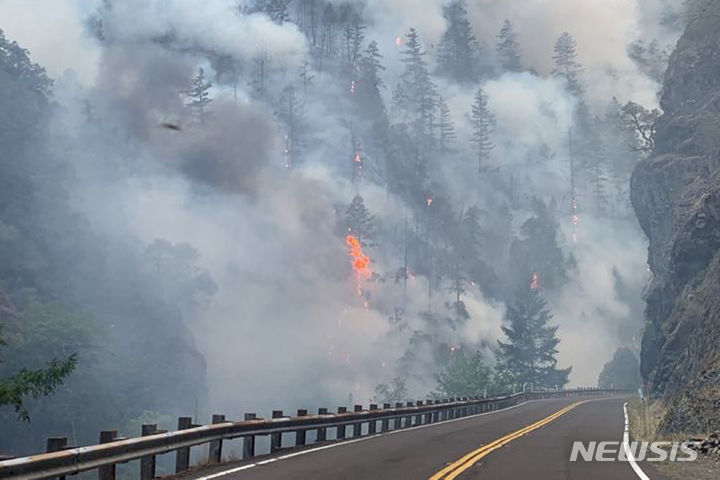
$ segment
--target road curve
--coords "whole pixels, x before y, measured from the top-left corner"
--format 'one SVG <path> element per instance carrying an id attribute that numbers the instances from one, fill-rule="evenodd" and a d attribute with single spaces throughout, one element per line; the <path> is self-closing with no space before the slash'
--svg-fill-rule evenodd
<path id="1" fill-rule="evenodd" d="M 622 441 L 624 427 L 623 398 L 590 399 L 574 406 L 582 398 L 532 401 L 510 409 L 368 438 L 342 444 L 333 444 L 328 448 L 311 448 L 299 454 L 280 454 L 275 461 L 265 459 L 219 467 L 190 475 L 195 480 L 312 480 L 316 479 L 349 480 L 460 479 L 547 480 L 564 479 L 601 480 L 640 480 L 628 462 L 569 462 L 572 441 Z M 655 472 L 651 465 L 641 464 L 641 468 L 651 480 L 668 480 Z"/>

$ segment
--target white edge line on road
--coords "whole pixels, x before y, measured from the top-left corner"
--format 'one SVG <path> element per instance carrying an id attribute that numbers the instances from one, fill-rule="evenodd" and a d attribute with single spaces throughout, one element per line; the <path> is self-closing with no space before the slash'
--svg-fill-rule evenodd
<path id="1" fill-rule="evenodd" d="M 503 409 L 478 414 L 440 422 L 421 425 L 409 428 L 394 430 L 373 435 L 340 442 L 300 451 L 233 468 L 209 475 L 205 476 L 192 478 L 192 480 L 210 480 L 256 467 L 299 456 L 328 449 L 352 444 L 389 435 L 411 431 L 428 427 L 432 427 L 494 414 L 514 409 L 540 400 L 530 400 L 525 402 Z M 643 480 L 649 480 L 646 476 Z"/>
<path id="2" fill-rule="evenodd" d="M 623 447 L 627 458 L 632 468 L 638 477 L 642 480 L 650 480 L 637 463 L 631 448 L 629 438 L 629 420 L 627 408 L 627 402 L 625 402 L 623 406 L 625 425 L 624 423 L 623 443 Z"/>

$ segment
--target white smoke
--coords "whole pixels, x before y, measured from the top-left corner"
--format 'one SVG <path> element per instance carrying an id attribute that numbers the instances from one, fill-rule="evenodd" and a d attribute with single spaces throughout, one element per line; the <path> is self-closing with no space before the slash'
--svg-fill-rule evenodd
<path id="1" fill-rule="evenodd" d="M 66 4 L 37 0 L 5 0 L 0 3 L 0 18 L 22 19 L 0 24 L 20 42 L 31 47 L 33 59 L 49 65 L 55 75 L 67 68 L 76 69 L 87 83 L 97 82 L 88 93 L 112 98 L 100 113 L 134 131 L 138 158 L 151 164 L 148 176 L 111 186 L 94 178 L 76 192 L 76 200 L 100 229 L 113 233 L 130 230 L 144 245 L 159 237 L 192 244 L 201 254 L 200 261 L 221 287 L 209 310 L 191 325 L 207 361 L 213 406 L 231 413 L 242 406 L 263 407 L 292 396 L 294 404 L 314 405 L 317 398 L 343 399 L 348 392 L 365 401 L 376 384 L 389 379 L 403 343 L 388 334 L 387 314 L 403 288 L 397 284 L 372 287 L 369 307 L 356 295 L 345 245 L 335 230 L 336 207 L 346 205 L 356 189 L 335 175 L 340 156 L 316 154 L 305 168 L 289 172 L 283 168 L 282 141 L 267 106 L 241 102 L 237 108 L 228 97 L 216 97 L 214 107 L 220 112 L 244 111 L 244 117 L 222 113 L 212 122 L 227 122 L 220 138 L 197 137 L 188 130 L 177 134 L 155 129 L 164 115 L 178 115 L 183 105 L 176 93 L 209 51 L 247 62 L 265 52 L 292 72 L 307 53 L 305 38 L 292 23 L 277 25 L 261 14 L 240 15 L 233 0 L 167 2 L 136 0 L 117 2 L 103 17 L 103 31 L 111 45 L 98 54 L 98 46 L 83 33 L 85 12 L 78 1 Z M 570 31 L 578 42 L 579 60 L 585 65 L 588 92 L 595 109 L 601 111 L 613 96 L 653 106 L 659 86 L 643 75 L 627 56 L 627 45 L 641 36 L 658 34 L 650 17 L 661 11 L 662 1 L 600 0 L 529 0 L 515 1 L 484 0 L 467 3 L 477 36 L 491 49 L 504 18 L 514 21 L 523 53 L 523 63 L 542 75 L 508 74 L 483 84 L 497 119 L 495 166 L 512 167 L 533 179 L 536 195 L 569 205 L 567 143 L 575 100 L 551 77 L 553 44 L 562 31 Z M 552 304 L 563 340 L 560 349 L 561 365 L 574 365 L 573 384 L 594 384 L 602 364 L 619 344 L 615 328 L 629 316 L 629 308 L 616 298 L 610 271 L 614 265 L 634 287 L 644 282 L 644 240 L 633 225 L 620 232 L 609 232 L 606 225 L 582 216 L 577 256 L 580 273 Z M 366 33 L 367 40 L 378 39 L 388 64 L 387 85 L 396 84 L 395 38 L 415 26 L 431 57 L 445 27 L 441 1 L 366 1 L 365 12 L 373 20 Z M 327 152 L 342 151 L 347 129 L 340 123 L 332 85 L 317 71 L 315 81 L 328 91 L 327 105 L 309 106 L 308 119 Z M 504 306 L 490 303 L 475 291 L 465 300 L 473 319 L 461 334 L 460 341 L 494 343 L 499 337 Z M 207 145 L 220 162 L 202 166 L 220 173 L 204 183 L 231 178 L 234 187 L 199 194 L 194 175 L 175 163 L 187 156 L 189 143 Z M 442 173 L 456 198 L 481 198 L 470 156 L 460 156 L 457 163 L 443 167 Z M 403 203 L 377 186 L 365 184 L 361 190 L 371 211 L 390 224 L 402 224 Z M 460 144 L 469 140 L 468 114 L 475 88 L 441 86 L 456 122 Z M 42 10 L 58 13 L 69 21 L 42 29 L 11 27 Z M 408 312 L 417 312 L 427 307 L 427 280 L 418 278 L 408 281 Z M 251 136 L 266 135 L 268 144 L 251 157 L 222 144 Z M 374 257 L 373 269 L 383 274 L 399 267 L 391 260 Z M 102 192 L 111 192 L 113 214 L 93 200 Z M 545 145 L 554 155 L 542 164 L 532 163 L 536 152 Z M 52 40 L 66 36 L 75 40 L 67 50 L 54 50 Z M 152 71 L 159 65 L 169 65 L 162 80 Z M 158 40 L 166 37 L 172 48 L 165 49 Z M 163 89 L 170 92 L 168 99 L 154 95 Z M 150 74 L 156 83 L 136 81 Z M 569 238 L 567 217 L 560 219 Z M 92 168 L 78 161 L 78 169 Z M 234 128 L 244 124 L 249 132 Z"/>

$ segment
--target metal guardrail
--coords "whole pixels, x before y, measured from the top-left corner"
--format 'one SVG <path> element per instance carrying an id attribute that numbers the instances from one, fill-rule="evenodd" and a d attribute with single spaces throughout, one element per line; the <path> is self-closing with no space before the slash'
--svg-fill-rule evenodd
<path id="1" fill-rule="evenodd" d="M 541 392 L 529 392 L 490 398 L 472 397 L 400 403 L 383 405 L 381 410 L 376 404 L 370 404 L 368 411 L 356 404 L 353 413 L 340 406 L 337 413 L 328 413 L 326 409 L 319 409 L 318 414 L 308 415 L 306 410 L 299 410 L 296 417 L 284 417 L 281 411 L 274 411 L 271 419 L 259 419 L 253 414 L 245 414 L 245 420 L 232 422 L 216 414 L 211 425 L 193 425 L 189 417 L 180 417 L 177 432 L 158 431 L 155 425 L 143 425 L 143 437 L 125 439 L 117 437 L 114 431 L 101 432 L 99 445 L 67 448 L 65 438 L 52 438 L 48 440 L 48 453 L 0 461 L 0 479 L 29 480 L 64 476 L 97 469 L 99 480 L 114 480 L 116 464 L 140 459 L 140 480 L 149 480 L 155 477 L 155 455 L 176 451 L 175 472 L 181 473 L 189 469 L 190 447 L 210 443 L 208 463 L 220 463 L 223 440 L 243 438 L 243 459 L 255 456 L 255 437 L 270 435 L 270 450 L 273 454 L 281 449 L 282 433 L 295 433 L 295 447 L 306 445 L 308 429 L 316 431 L 317 443 L 327 442 L 327 429 L 335 429 L 335 440 L 340 441 L 348 437 L 348 426 L 352 427 L 352 439 L 363 435 L 363 424 L 367 424 L 367 435 L 434 423 L 510 407 L 529 400 L 546 398 L 629 393 L 621 390 L 585 388 L 581 389 Z"/>

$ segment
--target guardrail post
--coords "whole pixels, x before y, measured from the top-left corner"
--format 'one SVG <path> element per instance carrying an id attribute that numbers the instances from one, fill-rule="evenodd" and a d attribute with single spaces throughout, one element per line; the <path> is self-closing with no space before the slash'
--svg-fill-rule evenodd
<path id="1" fill-rule="evenodd" d="M 140 458 L 140 480 L 151 480 L 155 477 L 156 465 L 156 459 L 154 454 Z M 152 435 L 157 432 L 157 424 L 143 424 L 141 427 L 141 437 Z"/>
<path id="2" fill-rule="evenodd" d="M 271 439 L 271 453 L 274 453 L 280 450 L 282 446 L 282 432 L 277 432 L 270 435 Z M 283 418 L 283 410 L 272 410 L 272 419 Z"/>
<path id="3" fill-rule="evenodd" d="M 362 433 L 362 422 L 358 422 L 358 423 L 353 424 L 353 437 L 360 437 Z M 362 405 L 354 405 L 354 412 L 357 413 L 362 412 Z"/>
<path id="4" fill-rule="evenodd" d="M 387 418 L 383 418 L 381 422 L 381 432 L 385 432 L 389 431 L 389 419 Z M 383 403 L 382 407 L 384 411 L 385 410 L 389 410 L 391 407 L 391 403 Z"/>
<path id="5" fill-rule="evenodd" d="M 176 457 L 175 472 L 180 473 L 185 471 L 189 469 L 190 453 L 190 447 L 184 447 L 176 450 Z M 192 428 L 192 417 L 178 417 L 178 430 L 182 430 Z"/>
<path id="6" fill-rule="evenodd" d="M 242 458 L 245 459 L 252 458 L 255 453 L 255 435 L 243 436 L 243 454 Z M 244 420 L 247 421 L 256 420 L 256 413 L 244 413 Z"/>
<path id="7" fill-rule="evenodd" d="M 405 417 L 404 416 L 405 420 L 404 428 L 408 428 L 412 426 L 412 415 L 409 415 Z M 406 407 L 414 407 L 414 402 L 406 402 Z"/>
<path id="8" fill-rule="evenodd" d="M 116 467 L 115 463 L 110 465 L 102 466 L 98 468 L 98 480 L 115 480 L 116 472 Z M 115 440 L 117 436 L 117 431 L 100 431 L 99 444 L 109 443 Z"/>
<path id="9" fill-rule="evenodd" d="M 223 440 L 214 440 L 209 443 L 209 447 L 208 460 L 209 463 L 220 463 L 222 455 L 222 448 Z M 212 424 L 219 424 L 225 422 L 225 415 L 213 414 L 212 417 Z"/>
<path id="10" fill-rule="evenodd" d="M 338 425 L 336 431 L 336 439 L 344 439 L 346 435 L 346 425 Z M 347 408 L 345 407 L 338 407 L 337 412 L 337 414 L 343 414 L 347 413 Z"/>
<path id="11" fill-rule="evenodd" d="M 424 414 L 418 414 L 416 415 L 415 416 L 415 425 L 421 425 L 423 424 L 423 420 Z M 419 407 L 423 406 L 424 402 L 422 401 L 417 401 L 416 404 Z"/>
<path id="12" fill-rule="evenodd" d="M 368 435 L 372 435 L 376 434 L 377 421 L 376 419 L 371 417 L 368 426 Z M 371 414 L 376 412 L 378 409 L 378 405 L 376 404 L 370 404 L 369 409 Z"/>
<path id="13" fill-rule="evenodd" d="M 306 429 L 300 429 L 296 431 L 296 439 L 295 446 L 304 446 L 306 443 Z M 300 417 L 307 416 L 307 409 L 297 409 L 297 416 Z"/>
<path id="14" fill-rule="evenodd" d="M 402 417 L 399 416 L 394 418 L 393 427 L 394 430 L 401 429 L 402 427 Z M 395 402 L 395 409 L 400 409 L 404 406 L 401 402 L 397 402 L 396 404 Z"/>
<path id="15" fill-rule="evenodd" d="M 64 450 L 67 446 L 67 437 L 50 437 L 47 439 L 46 450 L 47 453 L 55 452 Z M 61 476 L 59 477 L 54 477 L 58 480 L 65 480 L 65 476 Z"/>
<path id="16" fill-rule="evenodd" d="M 327 435 L 327 429 L 324 427 L 322 427 L 317 429 L 317 442 L 322 442 L 326 441 Z M 326 415 L 329 413 L 328 412 L 327 408 L 319 408 L 318 411 L 318 415 Z"/>
<path id="17" fill-rule="evenodd" d="M 425 416 L 425 423 L 432 423 L 433 421 L 433 416 L 435 412 L 433 411 L 429 411 Z M 435 402 L 432 400 L 427 400 L 426 403 L 428 405 L 433 405 Z"/>

